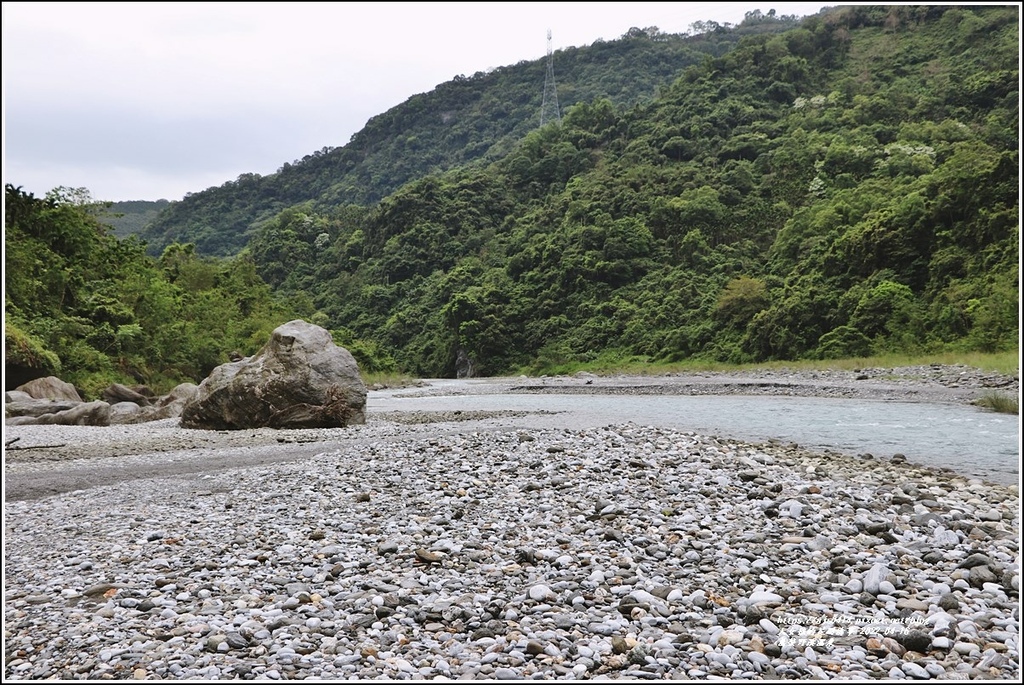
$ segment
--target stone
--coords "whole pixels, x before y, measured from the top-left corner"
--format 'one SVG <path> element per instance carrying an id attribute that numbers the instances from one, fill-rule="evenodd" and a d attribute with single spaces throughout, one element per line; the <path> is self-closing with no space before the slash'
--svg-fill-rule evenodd
<path id="1" fill-rule="evenodd" d="M 746 602 L 752 605 L 765 605 L 772 606 L 782 604 L 785 600 L 781 595 L 772 592 L 759 590 L 753 592 L 746 598 Z"/>
<path id="2" fill-rule="evenodd" d="M 275 329 L 266 345 L 252 357 L 219 366 L 200 384 L 196 395 L 185 403 L 181 416 L 181 427 L 220 430 L 232 430 L 263 427 L 278 428 L 333 428 L 365 423 L 366 388 L 359 374 L 358 365 L 349 351 L 334 344 L 331 334 L 324 329 L 301 320 L 294 320 Z"/>
<path id="3" fill-rule="evenodd" d="M 971 586 L 980 589 L 987 583 L 993 583 L 997 582 L 998 578 L 991 568 L 987 566 L 975 566 L 970 569 L 969 574 L 969 582 Z"/>
<path id="4" fill-rule="evenodd" d="M 889 571 L 885 565 L 879 564 L 875 564 L 871 568 L 864 576 L 862 581 L 864 592 L 874 595 L 878 594 L 880 590 L 880 584 L 885 578 Z"/>
<path id="5" fill-rule="evenodd" d="M 174 387 L 168 394 L 161 397 L 154 403 L 162 407 L 178 402 L 185 402 L 195 396 L 198 391 L 198 386 L 193 383 L 185 382 Z"/>
<path id="6" fill-rule="evenodd" d="M 128 387 L 118 383 L 113 383 L 100 393 L 103 400 L 112 405 L 122 402 L 131 402 L 141 407 L 149 406 L 150 402 L 150 398 Z"/>
<path id="7" fill-rule="evenodd" d="M 554 594 L 548 586 L 541 584 L 530 587 L 527 593 L 529 598 L 535 601 L 546 601 L 554 598 Z"/>
<path id="8" fill-rule="evenodd" d="M 896 605 L 897 609 L 907 609 L 916 612 L 928 612 L 928 605 L 927 603 L 917 599 L 911 598 L 902 598 L 896 601 Z"/>
<path id="9" fill-rule="evenodd" d="M 525 650 L 527 654 L 535 656 L 543 655 L 545 653 L 545 649 L 544 645 L 540 642 L 536 640 L 529 640 Z"/>
<path id="10" fill-rule="evenodd" d="M 196 395 L 198 391 L 198 386 L 192 383 L 183 383 L 175 387 L 169 394 L 153 399 L 147 399 L 146 405 L 141 406 L 133 402 L 118 402 L 111 405 L 111 424 L 134 424 L 179 417 L 187 401 Z"/>
<path id="11" fill-rule="evenodd" d="M 24 402 L 33 400 L 32 396 L 23 391 L 15 390 L 5 391 L 5 403 L 18 402 Z"/>
<path id="12" fill-rule="evenodd" d="M 103 401 L 86 402 L 84 402 L 66 410 L 40 416 L 36 419 L 36 423 L 43 425 L 68 425 L 91 426 L 110 426 L 110 405 Z"/>
<path id="13" fill-rule="evenodd" d="M 24 392 L 35 399 L 64 400 L 81 403 L 83 399 L 72 385 L 54 376 L 34 379 L 16 388 L 17 391 Z"/>
<path id="14" fill-rule="evenodd" d="M 915 679 L 930 679 L 931 675 L 923 667 L 916 663 L 912 662 L 905 662 L 902 666 L 903 672 L 908 676 Z"/>
<path id="15" fill-rule="evenodd" d="M 932 637 L 928 633 L 918 630 L 908 630 L 895 636 L 896 640 L 908 650 L 923 653 L 927 653 L 932 644 Z"/>
<path id="16" fill-rule="evenodd" d="M 110 425 L 123 424 L 139 423 L 142 416 L 141 408 L 138 404 L 128 401 L 112 403 L 110 409 Z"/>
<path id="17" fill-rule="evenodd" d="M 418 561 L 429 564 L 438 562 L 442 560 L 442 556 L 438 553 L 422 548 L 417 548 L 414 553 L 415 556 Z"/>
<path id="18" fill-rule="evenodd" d="M 20 399 L 24 393 L 18 392 L 18 398 L 5 403 L 5 417 L 27 417 L 33 419 L 22 423 L 37 423 L 34 419 L 47 414 L 51 414 L 72 409 L 80 405 L 81 401 L 42 399 L 34 399 L 30 397 L 26 399 Z"/>
<path id="19" fill-rule="evenodd" d="M 993 564 L 992 560 L 986 555 L 979 553 L 974 553 L 969 556 L 959 564 L 959 568 L 968 569 L 980 566 L 992 566 Z"/>

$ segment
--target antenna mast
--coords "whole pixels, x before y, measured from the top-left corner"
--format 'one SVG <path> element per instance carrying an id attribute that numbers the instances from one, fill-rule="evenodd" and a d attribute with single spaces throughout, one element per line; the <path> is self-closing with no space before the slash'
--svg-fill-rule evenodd
<path id="1" fill-rule="evenodd" d="M 554 121 L 560 123 L 560 115 L 557 94 L 557 88 L 554 75 L 553 64 L 552 37 L 551 29 L 547 30 L 547 60 L 546 73 L 543 93 L 542 106 L 540 117 L 540 124 L 542 127 L 547 123 Z"/>

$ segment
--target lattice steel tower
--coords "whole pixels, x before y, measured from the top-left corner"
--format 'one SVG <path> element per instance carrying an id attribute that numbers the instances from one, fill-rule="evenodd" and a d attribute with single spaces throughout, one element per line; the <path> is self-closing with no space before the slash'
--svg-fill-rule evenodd
<path id="1" fill-rule="evenodd" d="M 541 112 L 540 117 L 540 124 L 542 127 L 547 123 L 554 121 L 560 123 L 560 115 L 557 94 L 557 88 L 554 75 L 553 64 L 552 37 L 550 28 L 547 32 L 547 62 Z"/>

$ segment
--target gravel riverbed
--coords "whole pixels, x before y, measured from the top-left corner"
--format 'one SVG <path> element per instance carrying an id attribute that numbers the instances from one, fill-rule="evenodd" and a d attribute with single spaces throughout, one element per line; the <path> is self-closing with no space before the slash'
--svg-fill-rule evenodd
<path id="1" fill-rule="evenodd" d="M 782 443 L 752 444 L 642 425 L 623 424 L 594 429 L 510 427 L 513 416 L 467 414 L 370 415 L 368 425 L 328 431 L 183 431 L 172 421 L 105 428 L 42 426 L 9 427 L 4 440 L 72 446 L 5 453 L 5 679 L 805 679 L 1019 679 L 1019 489 L 893 460 L 816 453 Z M 77 490 L 12 498 L 11 481 L 77 469 L 100 475 Z"/>

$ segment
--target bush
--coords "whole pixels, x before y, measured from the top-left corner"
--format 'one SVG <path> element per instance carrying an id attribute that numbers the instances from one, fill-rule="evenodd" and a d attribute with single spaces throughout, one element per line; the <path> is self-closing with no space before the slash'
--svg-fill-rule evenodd
<path id="1" fill-rule="evenodd" d="M 1017 398 L 1007 394 L 994 391 L 989 391 L 973 402 L 977 406 L 1001 413 L 1012 414 L 1019 414 L 1019 402 Z"/>
<path id="2" fill-rule="evenodd" d="M 820 337 L 815 356 L 820 359 L 836 359 L 867 356 L 871 349 L 871 340 L 855 327 L 844 325 L 836 328 Z"/>
<path id="3" fill-rule="evenodd" d="M 58 376 L 61 370 L 61 363 L 59 357 L 53 352 L 47 349 L 43 343 L 35 337 L 25 332 L 9 321 L 5 321 L 5 365 L 13 365 L 31 369 L 33 373 L 37 371 L 40 377 L 51 376 Z"/>

